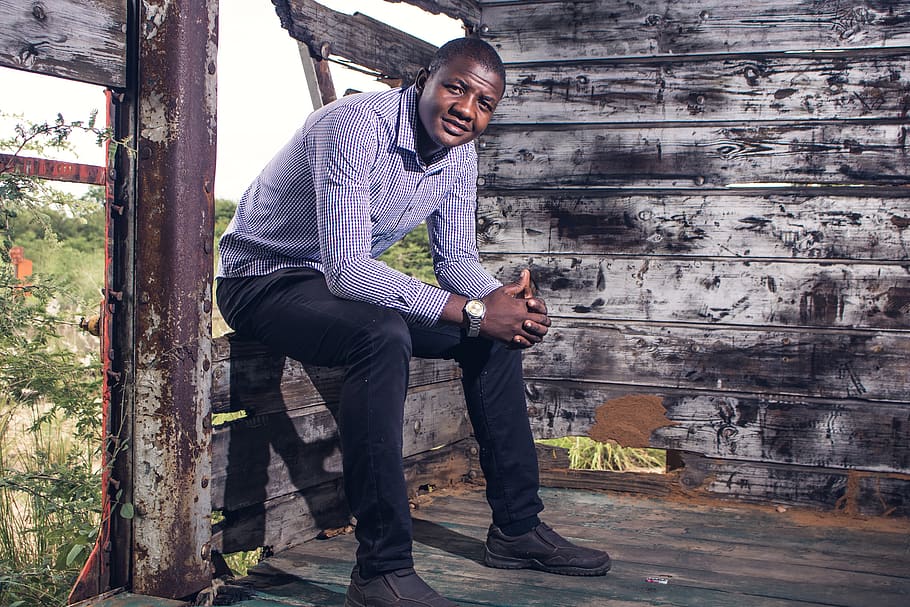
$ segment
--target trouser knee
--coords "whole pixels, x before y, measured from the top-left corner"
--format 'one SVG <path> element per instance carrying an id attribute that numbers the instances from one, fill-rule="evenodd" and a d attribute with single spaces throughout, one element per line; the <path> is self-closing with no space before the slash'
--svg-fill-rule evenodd
<path id="1" fill-rule="evenodd" d="M 364 360 L 374 360 L 381 359 L 386 365 L 407 364 L 411 356 L 412 346 L 410 334 L 406 322 L 398 312 L 387 308 L 376 307 L 368 317 L 362 321 L 360 329 L 352 338 L 348 351 L 348 364 L 355 364 Z"/>

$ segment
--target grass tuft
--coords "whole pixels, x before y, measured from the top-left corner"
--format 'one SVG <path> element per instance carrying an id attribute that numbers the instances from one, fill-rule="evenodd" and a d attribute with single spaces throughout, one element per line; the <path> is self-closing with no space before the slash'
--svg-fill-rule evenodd
<path id="1" fill-rule="evenodd" d="M 541 444 L 568 449 L 571 469 L 591 470 L 658 472 L 664 472 L 666 465 L 666 452 L 659 449 L 644 449 L 624 447 L 611 443 L 599 442 L 587 437 L 578 436 L 539 440 Z"/>

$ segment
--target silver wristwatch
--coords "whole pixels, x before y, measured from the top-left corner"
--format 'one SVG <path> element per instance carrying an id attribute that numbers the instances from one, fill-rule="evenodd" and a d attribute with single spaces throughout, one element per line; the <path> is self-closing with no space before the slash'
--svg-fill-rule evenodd
<path id="1" fill-rule="evenodd" d="M 468 322 L 467 337 L 477 337 L 486 311 L 484 302 L 478 299 L 471 299 L 464 305 L 463 312 Z"/>

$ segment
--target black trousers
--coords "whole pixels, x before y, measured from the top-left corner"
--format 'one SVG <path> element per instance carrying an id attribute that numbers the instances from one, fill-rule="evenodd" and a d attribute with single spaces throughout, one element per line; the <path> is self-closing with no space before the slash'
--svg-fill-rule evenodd
<path id="1" fill-rule="evenodd" d="M 218 304 L 228 324 L 239 334 L 261 341 L 277 352 L 311 365 L 347 367 L 341 391 L 339 428 L 341 436 L 345 490 L 351 511 L 356 517 L 357 561 L 363 575 L 368 577 L 386 571 L 414 566 L 411 555 L 412 527 L 402 461 L 403 408 L 408 382 L 410 357 L 455 359 L 462 368 L 466 405 L 480 449 L 480 460 L 487 484 L 486 494 L 495 524 L 501 526 L 534 517 L 544 508 L 538 495 L 539 483 L 537 461 L 527 416 L 520 352 L 483 338 L 468 338 L 458 327 L 443 325 L 429 328 L 410 326 L 396 310 L 339 298 L 329 293 L 323 274 L 311 269 L 288 269 L 262 277 L 220 279 L 217 290 Z"/>

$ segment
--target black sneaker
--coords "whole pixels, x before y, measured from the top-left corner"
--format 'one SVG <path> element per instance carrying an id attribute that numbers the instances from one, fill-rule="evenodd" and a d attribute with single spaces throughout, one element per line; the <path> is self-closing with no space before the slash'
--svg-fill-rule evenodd
<path id="1" fill-rule="evenodd" d="M 490 527 L 484 548 L 484 563 L 490 567 L 506 569 L 517 569 L 528 568 L 556 574 L 580 576 L 591 576 L 604 575 L 611 567 L 611 559 L 605 551 L 577 546 L 562 537 L 544 523 L 540 523 L 536 528 L 525 534 L 514 537 L 505 536 L 494 524 Z"/>
<path id="2" fill-rule="evenodd" d="M 351 575 L 351 583 L 346 594 L 344 607 L 456 607 L 458 606 L 444 598 L 431 588 L 418 576 L 413 568 L 403 569 L 385 573 L 368 580 L 363 579 L 359 574 L 359 570 L 356 566 Z"/>

